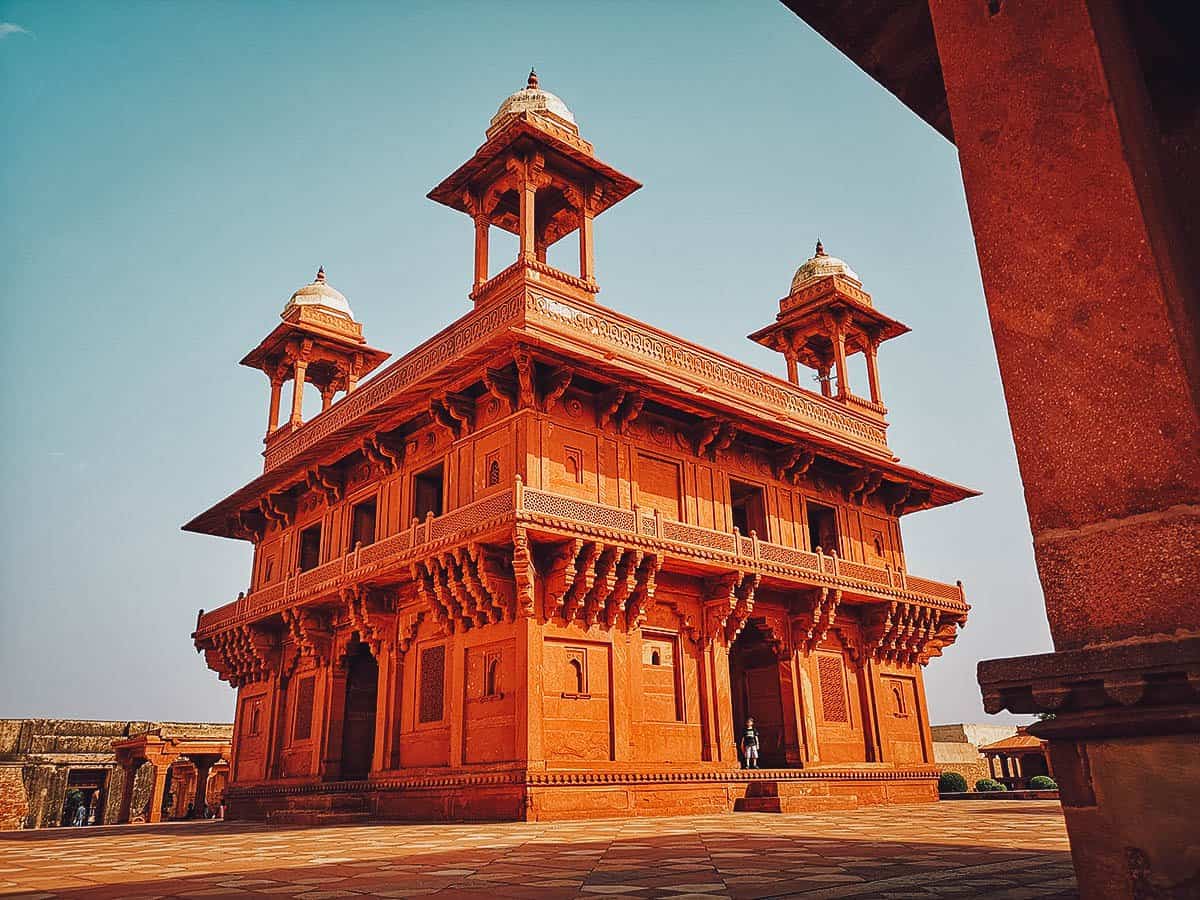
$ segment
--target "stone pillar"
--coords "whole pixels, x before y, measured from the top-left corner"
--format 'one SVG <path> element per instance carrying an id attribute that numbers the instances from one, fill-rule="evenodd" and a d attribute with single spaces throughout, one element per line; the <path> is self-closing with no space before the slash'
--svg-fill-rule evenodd
<path id="1" fill-rule="evenodd" d="M 137 770 L 141 764 L 141 759 L 121 763 L 123 778 L 119 809 L 116 819 L 116 824 L 126 824 L 130 822 L 132 815 L 131 809 Z"/>
<path id="2" fill-rule="evenodd" d="M 877 357 L 879 343 L 876 338 L 871 338 L 864 349 L 871 401 L 879 406 L 883 404 L 879 379 Z"/>
<path id="3" fill-rule="evenodd" d="M 212 767 L 217 758 L 207 755 L 198 755 L 191 758 L 196 770 L 195 790 L 193 802 L 195 811 L 198 817 L 204 818 L 209 777 Z"/>
<path id="4" fill-rule="evenodd" d="M 283 378 L 276 375 L 272 375 L 270 381 L 271 390 L 270 396 L 267 435 L 271 434 L 278 428 L 281 396 L 281 391 L 283 382 Z"/>
<path id="5" fill-rule="evenodd" d="M 536 618 L 520 617 L 515 624 L 517 694 L 515 699 L 516 713 L 517 757 L 528 765 L 544 769 L 545 763 L 542 732 L 543 712 L 543 690 L 542 673 L 543 637 Z"/>
<path id="6" fill-rule="evenodd" d="M 712 664 L 712 654 L 707 642 L 701 638 L 699 642 L 698 675 L 698 687 L 700 711 L 701 737 L 702 748 L 701 757 L 703 761 L 714 761 L 719 758 L 717 744 L 715 679 Z"/>
<path id="7" fill-rule="evenodd" d="M 297 358 L 294 363 L 292 405 L 290 421 L 292 425 L 299 426 L 303 421 L 302 407 L 303 403 L 303 394 L 306 378 L 307 361 Z"/>
<path id="8" fill-rule="evenodd" d="M 154 768 L 154 781 L 150 799 L 150 806 L 147 821 L 151 823 L 162 822 L 162 805 L 167 786 L 170 764 L 164 761 L 158 761 L 151 764 Z"/>
<path id="9" fill-rule="evenodd" d="M 520 245 L 519 252 L 521 260 L 525 262 L 532 262 L 535 257 L 535 232 L 536 184 L 529 171 L 533 163 L 527 163 L 520 179 L 519 213 Z"/>
<path id="10" fill-rule="evenodd" d="M 579 239 L 580 243 L 580 256 L 579 273 L 581 279 L 590 283 L 595 282 L 594 256 L 593 213 L 585 199 L 580 215 Z"/>
<path id="11" fill-rule="evenodd" d="M 843 312 L 829 315 L 830 339 L 833 345 L 834 363 L 836 369 L 837 387 L 836 397 L 843 400 L 851 393 L 849 387 L 845 340 L 845 314 Z"/>
<path id="12" fill-rule="evenodd" d="M 335 392 L 335 388 L 332 382 L 320 388 L 322 400 L 322 413 L 331 406 Z"/>
<path id="13" fill-rule="evenodd" d="M 827 362 L 818 368 L 820 391 L 823 396 L 828 397 L 832 397 L 832 390 L 830 382 L 830 366 Z"/>
<path id="14" fill-rule="evenodd" d="M 487 215 L 482 212 L 478 212 L 474 215 L 475 233 L 474 272 L 474 286 L 477 287 L 483 284 L 488 280 L 489 263 L 488 257 L 489 249 L 489 228 L 490 224 Z"/>
<path id="15" fill-rule="evenodd" d="M 800 767 L 804 761 L 801 749 L 801 714 L 795 667 L 794 653 L 789 649 L 780 658 L 778 664 L 783 722 L 783 749 L 785 762 L 788 767 Z"/>
<path id="16" fill-rule="evenodd" d="M 1195 127 L 1172 123 L 1169 137 L 1148 97 L 1133 39 L 1114 0 L 1006 0 L 993 15 L 994 4 L 931 0 L 929 4 L 1024 488 L 1055 653 L 981 663 L 979 677 L 987 711 L 1055 712 L 1055 718 L 1032 726 L 1029 732 L 1047 740 L 1059 783 L 1081 895 L 1120 898 L 1193 890 L 1200 879 L 1193 826 L 1200 803 L 1200 741 L 1200 503 L 1200 372 L 1195 235 L 1181 226 L 1195 204 Z"/>
<path id="17" fill-rule="evenodd" d="M 789 382 L 795 385 L 799 385 L 798 364 L 798 360 L 795 351 L 789 349 L 784 352 L 787 369 L 787 378 Z"/>

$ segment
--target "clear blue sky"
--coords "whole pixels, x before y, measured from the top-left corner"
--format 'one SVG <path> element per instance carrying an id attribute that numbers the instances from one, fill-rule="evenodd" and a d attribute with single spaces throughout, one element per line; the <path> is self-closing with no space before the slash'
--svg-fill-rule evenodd
<path id="1" fill-rule="evenodd" d="M 974 673 L 978 659 L 1048 650 L 1048 630 L 954 148 L 777 3 L 442 3 L 0 2 L 0 42 L 3 298 L 0 407 L 5 488 L 0 550 L 0 715 L 222 720 L 233 716 L 233 692 L 208 671 L 189 643 L 197 611 L 230 601 L 249 578 L 248 544 L 182 533 L 179 525 L 259 472 L 267 381 L 236 363 L 272 327 L 288 295 L 324 264 L 331 283 L 347 294 L 372 344 L 401 354 L 468 309 L 472 238 L 470 219 L 424 199 L 426 192 L 472 153 L 496 107 L 536 63 L 543 85 L 566 100 L 600 157 L 646 185 L 596 222 L 600 302 L 779 374 L 784 361 L 743 337 L 772 319 L 795 267 L 810 255 L 815 237 L 856 268 L 880 307 L 914 328 L 880 352 L 892 447 L 904 462 L 985 491 L 984 497 L 903 520 L 910 570 L 933 578 L 964 580 L 974 611 L 958 643 L 925 671 L 934 722 L 983 719 Z"/>

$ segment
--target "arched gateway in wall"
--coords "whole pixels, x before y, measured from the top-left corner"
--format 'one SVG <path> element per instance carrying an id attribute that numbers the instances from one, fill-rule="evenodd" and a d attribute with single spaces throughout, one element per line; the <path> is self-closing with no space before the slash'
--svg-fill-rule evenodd
<path id="1" fill-rule="evenodd" d="M 305 818 L 351 810 L 411 818 L 533 818 L 719 811 L 739 807 L 764 779 L 783 810 L 936 799 L 921 667 L 953 641 L 969 610 L 960 587 L 908 574 L 898 524 L 903 513 L 958 501 L 973 492 L 900 464 L 888 443 L 877 361 L 880 344 L 908 329 L 876 309 L 854 270 L 821 247 L 798 268 L 773 323 L 751 337 L 785 355 L 786 380 L 753 369 L 597 303 L 593 219 L 640 186 L 596 157 L 567 107 L 531 76 L 528 85 L 505 100 L 475 154 L 429 194 L 432 199 L 472 216 L 475 232 L 472 308 L 442 332 L 360 384 L 388 355 L 367 345 L 347 300 L 320 272 L 285 304 L 280 323 L 242 362 L 266 373 L 271 387 L 263 474 L 187 524 L 188 530 L 251 541 L 255 550 L 249 592 L 199 618 L 194 636 L 209 665 L 239 691 L 228 808 L 234 817 Z M 764 734 L 763 771 L 741 770 L 736 740 L 749 715 Z M 518 235 L 519 256 L 495 272 L 488 258 L 492 227 Z M 579 269 L 568 273 L 547 264 L 547 247 L 568 236 L 578 240 Z M 860 352 L 866 360 L 865 396 L 850 384 L 846 358 Z M 301 398 L 306 383 L 322 391 L 323 410 L 305 423 Z M 282 386 L 292 381 L 292 414 L 280 423 Z M 801 387 L 800 366 L 814 370 L 818 391 Z"/>

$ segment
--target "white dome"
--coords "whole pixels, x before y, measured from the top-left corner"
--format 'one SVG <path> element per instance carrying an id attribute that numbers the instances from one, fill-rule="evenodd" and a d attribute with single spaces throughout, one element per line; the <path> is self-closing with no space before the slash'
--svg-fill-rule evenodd
<path id="1" fill-rule="evenodd" d="M 536 73 L 531 70 L 527 86 L 506 98 L 490 121 L 488 131 L 489 135 L 511 117 L 526 112 L 551 119 L 577 133 L 578 127 L 572 112 L 559 97 L 538 87 L 538 79 Z"/>
<path id="2" fill-rule="evenodd" d="M 858 276 L 844 260 L 826 254 L 822 244 L 819 240 L 816 246 L 815 255 L 808 260 L 797 269 L 792 280 L 790 292 L 794 292 L 802 286 L 816 279 L 834 275 L 839 275 L 852 281 L 861 287 L 861 281 Z"/>
<path id="3" fill-rule="evenodd" d="M 296 307 L 316 307 L 332 314 L 341 316 L 354 321 L 354 316 L 345 296 L 327 283 L 323 266 L 318 270 L 314 281 L 302 287 L 293 294 L 285 306 L 282 315 L 286 316 L 289 311 Z"/>

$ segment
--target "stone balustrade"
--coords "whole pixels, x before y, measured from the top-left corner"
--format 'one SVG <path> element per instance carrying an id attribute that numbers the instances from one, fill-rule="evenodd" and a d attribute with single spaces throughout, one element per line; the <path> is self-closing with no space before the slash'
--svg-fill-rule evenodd
<path id="1" fill-rule="evenodd" d="M 525 487 L 518 478 L 516 485 L 439 516 L 413 522 L 409 528 L 316 567 L 263 587 L 199 618 L 196 636 L 206 636 L 230 627 L 265 618 L 305 598 L 331 593 L 387 570 L 404 573 L 412 562 L 436 551 L 494 531 L 504 531 L 520 524 L 537 533 L 560 534 L 564 537 L 603 534 L 618 540 L 659 550 L 667 559 L 684 559 L 722 569 L 752 572 L 809 586 L 825 586 L 843 590 L 866 602 L 902 600 L 944 611 L 965 613 L 968 609 L 961 583 L 949 584 L 915 576 L 893 568 L 875 566 L 760 540 L 757 536 L 720 531 L 663 518 L 656 510 L 624 509 Z"/>

